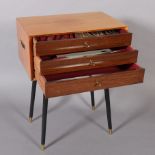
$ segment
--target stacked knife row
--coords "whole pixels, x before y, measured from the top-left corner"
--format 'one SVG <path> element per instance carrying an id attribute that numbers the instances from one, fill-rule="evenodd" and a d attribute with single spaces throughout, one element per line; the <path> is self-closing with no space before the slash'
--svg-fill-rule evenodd
<path id="1" fill-rule="evenodd" d="M 81 38 L 94 37 L 98 37 L 108 35 L 118 34 L 121 32 L 118 30 L 107 30 L 105 31 L 99 31 L 91 32 L 77 33 L 75 34 L 75 38 Z"/>

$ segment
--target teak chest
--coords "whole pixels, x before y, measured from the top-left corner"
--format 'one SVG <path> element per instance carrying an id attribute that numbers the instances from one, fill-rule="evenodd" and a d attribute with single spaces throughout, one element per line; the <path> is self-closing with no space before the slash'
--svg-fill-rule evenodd
<path id="1" fill-rule="evenodd" d="M 69 14 L 33 17 L 27 17 L 17 18 L 17 29 L 19 52 L 19 57 L 32 83 L 32 89 L 29 119 L 32 121 L 36 86 L 37 81 L 43 92 L 43 104 L 42 127 L 41 149 L 44 149 L 45 141 L 48 98 L 84 92 L 89 91 L 91 94 L 92 108 L 95 109 L 94 94 L 94 90 L 105 89 L 105 96 L 107 109 L 107 113 L 109 132 L 110 134 L 112 131 L 111 116 L 109 92 L 109 88 L 139 83 L 143 82 L 144 74 L 144 69 L 135 63 L 137 62 L 138 51 L 131 46 L 132 38 L 132 34 L 128 30 L 128 26 L 122 23 L 116 19 L 102 12 L 92 12 L 88 13 Z"/>

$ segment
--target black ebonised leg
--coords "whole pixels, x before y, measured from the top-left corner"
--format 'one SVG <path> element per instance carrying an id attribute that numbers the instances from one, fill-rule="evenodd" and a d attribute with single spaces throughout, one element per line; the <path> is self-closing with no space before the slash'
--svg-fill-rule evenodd
<path id="1" fill-rule="evenodd" d="M 31 94 L 30 109 L 29 114 L 29 121 L 32 122 L 33 115 L 34 107 L 35 98 L 36 88 L 37 81 L 32 81 L 32 85 Z"/>
<path id="2" fill-rule="evenodd" d="M 94 91 L 89 92 L 91 93 L 91 98 L 92 110 L 95 111 L 95 102 L 94 95 Z"/>
<path id="3" fill-rule="evenodd" d="M 44 150 L 45 148 L 45 144 L 46 132 L 46 128 L 47 116 L 48 102 L 48 98 L 46 98 L 43 94 L 43 102 L 42 117 L 42 128 L 41 143 L 41 150 Z"/>
<path id="4" fill-rule="evenodd" d="M 111 136 L 112 132 L 112 128 L 111 115 L 111 111 L 110 102 L 109 89 L 105 89 L 104 92 L 105 90 L 105 99 L 106 103 L 107 117 L 108 123 L 109 133 Z"/>

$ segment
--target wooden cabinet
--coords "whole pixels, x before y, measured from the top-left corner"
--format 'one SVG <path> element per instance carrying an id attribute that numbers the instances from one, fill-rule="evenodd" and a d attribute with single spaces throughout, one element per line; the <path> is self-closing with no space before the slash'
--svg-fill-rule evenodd
<path id="1" fill-rule="evenodd" d="M 35 81 L 38 82 L 44 94 L 43 111 L 42 140 L 42 149 L 45 143 L 47 104 L 47 98 L 60 96 L 89 91 L 91 92 L 92 105 L 94 106 L 93 95 L 93 91 L 101 89 L 105 89 L 105 95 L 107 106 L 107 114 L 110 134 L 112 130 L 110 110 L 110 104 L 108 88 L 134 84 L 143 82 L 144 74 L 144 69 L 136 64 L 138 55 L 138 50 L 132 47 L 132 34 L 128 30 L 128 26 L 122 23 L 116 19 L 102 12 L 69 14 L 61 15 L 44 16 L 36 17 L 29 17 L 17 18 L 16 22 L 17 24 L 17 29 L 19 52 L 19 57 L 29 77 L 33 82 L 32 87 L 32 91 L 30 111 L 30 120 L 32 120 L 36 85 Z"/>

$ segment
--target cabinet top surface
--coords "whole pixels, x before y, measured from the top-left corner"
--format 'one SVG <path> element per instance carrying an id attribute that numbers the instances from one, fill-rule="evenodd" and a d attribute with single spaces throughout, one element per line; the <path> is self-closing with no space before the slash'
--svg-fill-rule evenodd
<path id="1" fill-rule="evenodd" d="M 87 13 L 78 13 L 58 15 L 43 16 L 29 17 L 25 17 L 17 18 L 17 23 L 20 24 L 29 37 L 37 36 L 42 35 L 58 34 L 65 33 L 78 32 L 106 30 L 110 29 L 123 28 L 127 28 L 127 26 L 116 19 L 102 12 L 91 12 Z"/>

